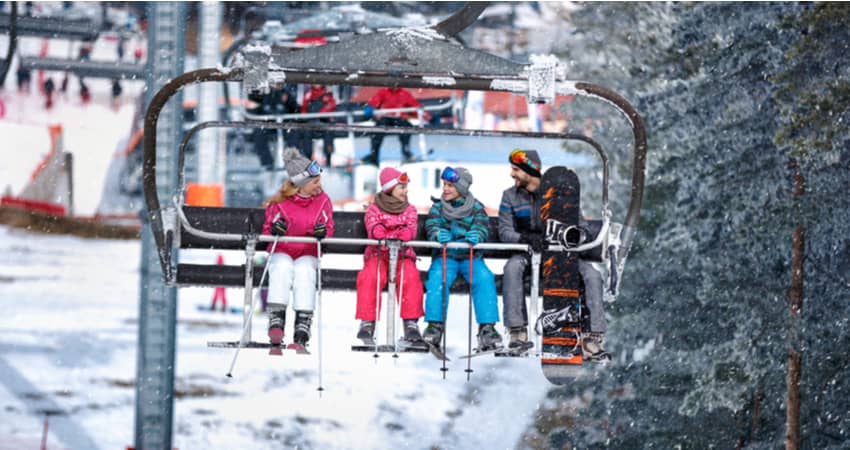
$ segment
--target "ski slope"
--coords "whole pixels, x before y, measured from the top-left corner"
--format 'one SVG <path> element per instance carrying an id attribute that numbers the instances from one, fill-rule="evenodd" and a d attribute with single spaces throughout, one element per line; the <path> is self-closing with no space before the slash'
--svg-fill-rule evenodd
<path id="1" fill-rule="evenodd" d="M 80 216 L 91 216 L 95 214 L 102 193 L 108 167 L 119 142 L 129 136 L 135 106 L 134 101 L 144 87 L 143 80 L 122 80 L 123 93 L 116 105 L 111 104 L 111 81 L 105 79 L 85 78 L 93 97 L 89 103 L 83 103 L 79 96 L 78 79 L 73 75 L 69 77 L 68 90 L 65 94 L 58 92 L 64 73 L 44 71 L 43 78 L 52 77 L 57 87 L 54 104 L 50 109 L 45 108 L 45 98 L 38 87 L 39 71 L 33 71 L 29 92 L 18 92 L 15 83 L 18 58 L 14 58 L 7 77 L 4 89 L 0 90 L 0 99 L 6 106 L 6 115 L 0 119 L 0 140 L 4 147 L 0 164 L 0 193 L 8 188 L 17 196 L 29 180 L 30 175 L 50 149 L 48 126 L 58 124 L 63 126 L 64 149 L 73 154 L 74 214 Z M 50 38 L 46 51 L 47 56 L 61 58 L 76 54 L 78 43 Z M 93 48 L 92 60 L 113 60 L 117 45 L 114 41 L 99 39 Z M 23 37 L 19 39 L 19 52 L 26 55 L 38 54 L 45 40 L 39 38 Z M 0 48 L 6 49 L 6 36 L 1 37 Z"/>
<path id="2" fill-rule="evenodd" d="M 466 382 L 466 360 L 458 359 L 467 349 L 467 295 L 452 295 L 448 316 L 448 354 L 452 358 L 446 380 L 442 380 L 441 363 L 428 354 L 401 354 L 396 360 L 386 353 L 375 359 L 371 353 L 354 353 L 349 350 L 356 330 L 354 293 L 336 291 L 323 294 L 323 393 L 318 393 L 317 323 L 309 357 L 287 352 L 281 357 L 268 356 L 264 350 L 241 350 L 231 379 L 225 378 L 234 350 L 207 348 L 208 340 L 237 340 L 241 330 L 241 315 L 197 311 L 197 305 L 209 304 L 212 288 L 186 288 L 179 291 L 173 447 L 184 449 L 207 448 L 433 448 L 513 448 L 533 417 L 548 387 L 536 359 L 473 358 L 472 381 Z M 133 443 L 140 245 L 139 241 L 87 240 L 64 236 L 39 235 L 0 225 L 0 349 L 0 448 L 35 448 L 40 442 L 46 416 L 48 420 L 48 448 L 91 449 L 124 448 Z M 205 251 L 186 254 L 186 260 L 214 263 L 214 255 Z M 261 313 L 254 318 L 255 337 L 262 337 L 267 318 Z M 242 304 L 242 290 L 228 289 L 229 306 Z M 324 259 L 326 266 L 354 263 Z M 291 335 L 292 313 L 288 316 L 287 340 Z M 228 253 L 226 260 L 239 259 L 238 253 Z"/>

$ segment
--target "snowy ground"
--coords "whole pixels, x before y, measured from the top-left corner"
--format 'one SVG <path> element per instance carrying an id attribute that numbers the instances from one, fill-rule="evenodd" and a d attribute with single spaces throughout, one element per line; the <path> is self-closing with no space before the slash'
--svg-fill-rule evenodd
<path id="1" fill-rule="evenodd" d="M 232 380 L 225 377 L 234 352 L 205 347 L 208 340 L 234 340 L 239 336 L 240 315 L 197 311 L 197 305 L 209 303 L 211 289 L 181 289 L 179 298 L 174 447 L 183 449 L 218 448 L 512 448 L 531 420 L 548 386 L 535 359 L 474 358 L 472 381 L 466 382 L 465 361 L 456 358 L 465 353 L 467 296 L 453 296 L 449 313 L 449 372 L 443 381 L 439 362 L 428 354 L 402 354 L 397 360 L 386 354 L 375 360 L 370 353 L 352 353 L 349 349 L 355 330 L 353 293 L 327 292 L 324 297 L 323 395 L 319 396 L 317 343 L 312 344 L 313 355 L 272 357 L 261 350 L 242 350 Z M 0 327 L 0 448 L 35 448 L 40 442 L 46 416 L 49 430 L 48 448 L 124 448 L 133 442 L 140 244 L 136 241 L 87 240 L 70 237 L 40 235 L 0 226 Z M 241 291 L 228 291 L 229 304 L 241 304 Z M 254 330 L 263 331 L 266 315 L 255 317 Z M 193 259 L 212 261 L 213 256 L 194 254 Z"/>

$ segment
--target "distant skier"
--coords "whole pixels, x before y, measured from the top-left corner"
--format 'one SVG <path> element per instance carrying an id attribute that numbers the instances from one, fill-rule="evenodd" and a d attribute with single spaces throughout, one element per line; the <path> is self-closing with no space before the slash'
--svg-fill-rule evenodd
<path id="1" fill-rule="evenodd" d="M 533 251 L 540 252 L 545 248 L 546 242 L 543 233 L 546 225 L 540 222 L 540 206 L 542 202 L 538 190 L 541 184 L 542 164 L 537 151 L 516 149 L 511 152 L 508 158 L 511 168 L 510 176 L 514 179 L 514 186 L 504 191 L 499 208 L 499 236 L 501 241 L 507 243 L 525 243 L 530 245 Z M 528 321 L 523 279 L 530 270 L 530 256 L 525 253 L 512 255 L 504 265 L 502 291 L 504 323 L 510 334 L 509 349 L 528 349 Z M 610 359 L 610 355 L 603 349 L 603 339 L 606 328 L 602 296 L 603 284 L 601 275 L 589 262 L 579 259 L 579 270 L 585 285 L 585 299 L 590 315 L 590 334 L 583 339 L 583 350 L 589 360 L 600 361 Z M 586 228 L 586 223 L 582 219 L 579 223 L 580 228 Z"/>
<path id="2" fill-rule="evenodd" d="M 305 158 L 296 149 L 288 149 L 284 155 L 285 167 L 289 177 L 282 186 L 279 192 L 267 201 L 263 233 L 278 236 L 311 236 L 321 239 L 327 236 L 333 236 L 334 226 L 332 204 L 328 196 L 323 192 L 321 182 L 321 168 L 318 163 Z M 268 334 L 271 344 L 280 344 L 284 335 L 285 317 L 291 289 L 292 295 L 292 305 L 296 315 L 293 338 L 294 343 L 305 346 L 309 340 L 317 285 L 317 248 L 315 243 L 280 243 L 268 260 L 269 268 L 268 310 L 269 314 Z M 271 250 L 272 243 L 267 248 Z"/>
<path id="3" fill-rule="evenodd" d="M 30 89 L 31 81 L 31 71 L 30 69 L 19 66 L 16 73 L 17 88 L 19 92 L 24 93 L 24 92 L 29 93 Z"/>
<path id="4" fill-rule="evenodd" d="M 226 313 L 227 309 L 227 304 L 226 291 L 223 286 L 214 287 L 214 291 L 212 299 L 212 303 L 210 309 L 214 312 L 219 301 L 221 301 L 222 305 L 221 311 Z M 224 265 L 224 259 L 222 254 L 217 254 L 216 265 Z"/>
<path id="5" fill-rule="evenodd" d="M 44 84 L 43 89 L 45 96 L 45 109 L 51 109 L 54 104 L 55 84 L 52 77 L 48 77 Z"/>
<path id="6" fill-rule="evenodd" d="M 249 99 L 257 105 L 247 111 L 253 114 L 263 115 L 282 114 L 296 114 L 300 111 L 300 107 L 288 87 L 284 87 L 280 89 L 273 89 L 267 95 L 250 94 Z M 279 131 L 275 129 L 258 129 L 252 131 L 252 141 L 254 151 L 260 160 L 261 165 L 268 170 L 272 169 L 274 165 L 274 155 L 269 144 L 269 140 L 276 139 Z M 297 146 L 301 135 L 300 130 L 282 130 L 285 146 Z"/>
<path id="7" fill-rule="evenodd" d="M 117 109 L 120 105 L 120 97 L 123 91 L 121 84 L 119 79 L 113 79 L 111 89 L 111 103 L 112 107 Z"/>
<path id="8" fill-rule="evenodd" d="M 94 41 L 90 39 L 86 39 L 81 44 L 78 55 L 78 59 L 81 61 L 90 61 L 92 52 L 93 51 Z M 85 104 L 89 103 L 91 99 L 91 93 L 83 77 L 79 76 L 80 95 L 81 101 Z"/>
<path id="9" fill-rule="evenodd" d="M 423 105 L 408 91 L 400 87 L 381 88 L 369 101 L 364 110 L 364 115 L 367 120 L 372 117 L 375 109 L 390 109 L 412 107 L 419 107 Z M 407 119 L 416 117 L 415 113 L 410 112 L 406 113 L 390 113 L 376 119 L 376 126 L 385 126 L 412 127 L 411 122 Z M 376 133 L 371 138 L 371 151 L 369 155 L 361 160 L 362 164 L 380 165 L 380 150 L 384 137 L 384 133 Z M 404 162 L 409 162 L 415 159 L 410 150 L 410 143 L 411 135 L 402 133 L 399 137 Z M 426 113 L 422 120 L 428 120 Z"/>
<path id="10" fill-rule="evenodd" d="M 408 202 L 407 192 L 409 180 L 408 175 L 388 166 L 380 172 L 381 191 L 375 196 L 375 201 L 369 206 L 364 218 L 368 238 L 381 240 L 390 239 L 409 241 L 416 237 L 418 214 L 416 208 Z M 357 277 L 357 305 L 355 318 L 362 321 L 356 338 L 369 342 L 373 339 L 375 327 L 377 303 L 381 300 L 375 297 L 380 288 L 381 292 L 388 282 L 389 252 L 386 246 L 381 247 L 373 245 L 368 246 L 364 254 L 364 266 Z M 423 316 L 423 288 L 416 262 L 416 255 L 412 247 L 405 247 L 400 253 L 396 269 L 397 293 L 396 297 L 401 303 L 400 313 L 403 323 L 405 340 L 412 343 L 422 342 L 422 338 L 419 331 L 418 319 Z"/>
<path id="11" fill-rule="evenodd" d="M 428 324 L 422 337 L 429 343 L 439 347 L 444 329 L 445 308 L 448 308 L 448 294 L 442 291 L 452 285 L 459 273 L 470 281 L 476 321 L 479 325 L 478 336 L 478 351 L 485 351 L 501 346 L 502 338 L 494 326 L 499 320 L 497 295 L 494 276 L 485 263 L 480 253 L 475 253 L 470 274 L 469 250 L 465 249 L 448 249 L 444 269 L 440 250 L 434 249 L 426 286 L 425 317 Z M 441 174 L 443 185 L 441 199 L 435 199 L 425 224 L 428 239 L 443 244 L 451 242 L 464 242 L 474 244 L 487 241 L 489 220 L 482 203 L 476 200 L 469 190 L 474 178 L 465 168 L 446 167 Z M 442 281 L 445 275 L 445 287 Z"/>
<path id="12" fill-rule="evenodd" d="M 323 85 L 313 84 L 310 88 L 304 95 L 301 107 L 301 113 L 323 113 L 334 112 L 336 109 L 336 102 L 331 92 L 329 92 Z M 333 145 L 334 134 L 330 132 L 317 132 L 305 131 L 303 134 L 301 148 L 302 152 L 306 157 L 311 158 L 313 141 L 314 137 L 321 137 L 323 140 L 323 150 L 326 160 L 326 165 L 330 166 L 332 154 L 334 150 Z M 328 118 L 318 120 L 309 120 L 308 123 L 316 123 L 329 122 Z"/>
<path id="13" fill-rule="evenodd" d="M 91 93 L 88 86 L 81 77 L 79 80 L 79 94 L 82 102 L 85 104 L 89 103 L 91 100 Z"/>

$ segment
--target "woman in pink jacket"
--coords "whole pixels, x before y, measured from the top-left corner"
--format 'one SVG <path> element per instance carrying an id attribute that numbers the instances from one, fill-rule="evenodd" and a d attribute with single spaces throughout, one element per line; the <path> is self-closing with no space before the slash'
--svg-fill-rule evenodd
<path id="1" fill-rule="evenodd" d="M 321 169 L 317 162 L 304 158 L 296 149 L 288 149 L 284 156 L 285 168 L 289 177 L 285 182 L 278 193 L 266 202 L 265 220 L 262 233 L 278 236 L 307 236 L 319 238 L 333 236 L 334 230 L 332 204 L 328 196 L 323 192 L 320 179 Z M 268 307 L 269 319 L 268 336 L 272 344 L 278 345 L 283 341 L 286 311 L 291 289 L 295 314 L 293 342 L 305 346 L 309 339 L 316 294 L 318 261 L 316 244 L 279 242 L 269 260 L 269 272 Z M 267 249 L 271 251 L 271 243 Z"/>
<path id="2" fill-rule="evenodd" d="M 409 180 L 406 174 L 388 166 L 380 172 L 381 190 L 366 212 L 364 220 L 368 237 L 372 239 L 395 239 L 406 241 L 414 239 L 417 233 L 417 209 L 407 201 L 407 185 Z M 357 278 L 357 301 L 356 316 L 361 322 L 357 337 L 367 343 L 371 341 L 374 333 L 376 317 L 377 290 L 386 287 L 389 262 L 389 254 L 386 246 L 368 246 L 364 255 L 364 266 Z M 396 272 L 398 281 L 396 298 L 401 299 L 400 315 L 404 323 L 404 339 L 412 343 L 418 343 L 422 340 L 418 327 L 418 319 L 423 316 L 423 288 L 418 270 L 415 263 L 416 257 L 414 249 L 406 246 L 400 254 Z M 380 257 L 380 274 L 377 268 Z"/>

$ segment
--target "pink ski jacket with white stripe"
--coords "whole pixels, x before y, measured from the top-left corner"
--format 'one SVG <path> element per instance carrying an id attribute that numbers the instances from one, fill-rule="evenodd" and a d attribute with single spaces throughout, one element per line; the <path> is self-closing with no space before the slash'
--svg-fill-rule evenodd
<path id="1" fill-rule="evenodd" d="M 266 209 L 262 234 L 270 234 L 271 225 L 276 215 L 280 213 L 280 218 L 285 220 L 287 224 L 286 236 L 305 236 L 312 237 L 314 226 L 318 223 L 325 223 L 327 231 L 327 237 L 332 237 L 334 233 L 334 225 L 332 204 L 328 196 L 323 192 L 311 197 L 303 197 L 297 194 L 283 201 L 269 205 Z M 317 256 L 316 243 L 289 243 L 279 242 L 274 252 L 285 252 L 294 259 L 306 255 Z M 272 242 L 266 249 L 271 250 Z"/>

